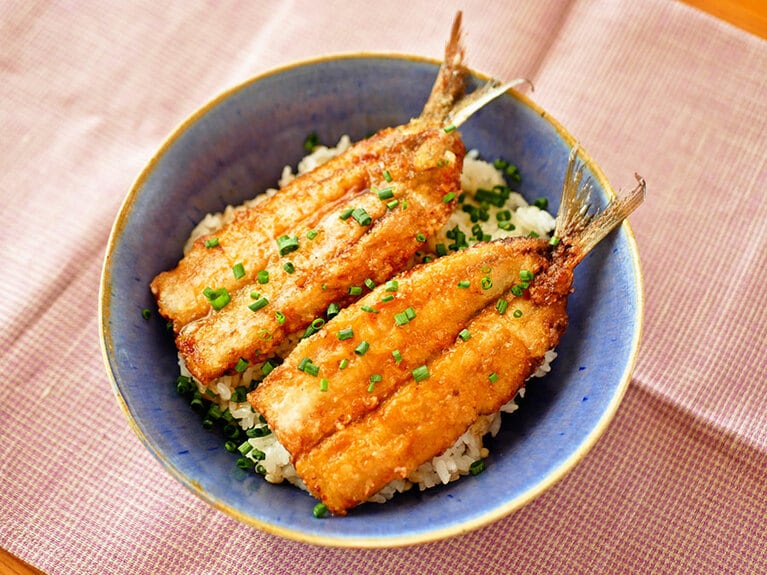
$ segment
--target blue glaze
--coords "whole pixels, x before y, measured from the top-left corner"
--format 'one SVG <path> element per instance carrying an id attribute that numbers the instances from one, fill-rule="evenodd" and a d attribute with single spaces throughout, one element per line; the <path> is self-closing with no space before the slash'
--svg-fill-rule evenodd
<path id="1" fill-rule="evenodd" d="M 199 418 L 175 392 L 176 356 L 171 336 L 155 310 L 148 321 L 141 317 L 142 308 L 157 309 L 147 285 L 156 274 L 177 264 L 186 237 L 205 213 L 238 203 L 275 184 L 285 163 L 294 165 L 303 154 L 302 143 L 308 132 L 317 132 L 323 142 L 333 143 L 344 133 L 356 140 L 382 127 L 402 123 L 419 114 L 437 72 L 437 63 L 414 59 L 372 56 L 329 59 L 283 69 L 239 86 L 211 102 L 173 134 L 134 185 L 113 228 L 102 280 L 101 326 L 104 354 L 116 394 L 137 434 L 170 473 L 200 497 L 240 519 L 277 534 L 314 543 L 348 546 L 380 546 L 410 544 L 452 535 L 481 526 L 516 509 L 554 483 L 580 459 L 607 424 L 625 390 L 638 346 L 643 299 L 636 247 L 627 225 L 606 239 L 575 271 L 575 292 L 569 301 L 570 325 L 550 375 L 531 384 L 519 412 L 507 417 L 500 435 L 489 443 L 491 453 L 485 472 L 438 489 L 401 495 L 385 505 L 365 504 L 344 517 L 318 520 L 311 515 L 315 499 L 289 485 L 272 485 L 235 467 L 236 457 L 223 450 L 221 438 L 202 429 Z M 530 200 L 545 195 L 551 212 L 557 212 L 562 179 L 573 139 L 527 99 L 506 95 L 477 113 L 461 129 L 468 148 L 478 148 L 488 160 L 500 155 L 519 166 L 523 179 L 519 189 Z M 605 204 L 610 187 L 596 166 L 589 164 L 599 204 Z"/>

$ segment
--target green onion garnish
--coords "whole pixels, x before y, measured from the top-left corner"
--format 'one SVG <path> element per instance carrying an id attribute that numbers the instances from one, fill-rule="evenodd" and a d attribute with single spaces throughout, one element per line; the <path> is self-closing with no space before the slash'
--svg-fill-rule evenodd
<path id="1" fill-rule="evenodd" d="M 364 208 L 357 208 L 352 211 L 351 215 L 354 220 L 361 226 L 367 226 L 371 224 L 372 220 L 371 216 L 367 212 Z"/>
<path id="2" fill-rule="evenodd" d="M 561 241 L 559 237 L 555 236 L 552 236 L 549 242 L 549 245 L 556 247 L 560 242 Z"/>
<path id="3" fill-rule="evenodd" d="M 538 238 L 540 237 L 538 233 L 534 231 L 530 231 L 528 235 L 528 237 L 533 238 Z"/>
<path id="4" fill-rule="evenodd" d="M 370 306 L 365 305 L 361 305 L 361 309 L 366 312 L 376 314 L 380 311 Z"/>
<path id="5" fill-rule="evenodd" d="M 232 269 L 235 279 L 240 279 L 244 277 L 245 276 L 245 272 L 244 265 L 240 262 L 234 265 Z"/>
<path id="6" fill-rule="evenodd" d="M 442 197 L 442 202 L 444 203 L 448 203 L 453 200 L 456 196 L 457 195 L 453 192 L 449 192 Z"/>
<path id="7" fill-rule="evenodd" d="M 534 277 L 534 274 L 530 271 L 525 269 L 521 269 L 519 273 L 520 279 L 524 281 L 529 282 L 533 281 Z"/>
<path id="8" fill-rule="evenodd" d="M 458 335 L 463 341 L 467 341 L 471 338 L 471 334 L 469 330 L 465 328 L 464 329 L 460 331 Z"/>
<path id="9" fill-rule="evenodd" d="M 501 316 L 502 315 L 506 312 L 508 305 L 508 301 L 502 298 L 496 302 L 495 308 L 498 312 Z"/>
<path id="10" fill-rule="evenodd" d="M 257 276 L 257 280 L 259 284 L 264 284 L 268 283 L 269 279 L 269 272 L 266 270 L 262 270 L 258 272 Z"/>
<path id="11" fill-rule="evenodd" d="M 279 311 L 275 311 L 275 317 L 279 325 L 283 325 L 285 323 L 286 319 L 285 315 L 281 312 Z"/>
<path id="12" fill-rule="evenodd" d="M 319 137 L 316 133 L 312 132 L 307 135 L 304 141 L 303 145 L 305 152 L 311 153 L 319 144 Z"/>
<path id="13" fill-rule="evenodd" d="M 262 365 L 261 370 L 262 374 L 265 376 L 269 375 L 274 369 L 277 366 L 273 364 L 268 360 Z"/>
<path id="14" fill-rule="evenodd" d="M 265 297 L 261 297 L 248 306 L 251 310 L 255 312 L 256 311 L 264 307 L 269 304 L 269 302 Z"/>
<path id="15" fill-rule="evenodd" d="M 277 242 L 280 256 L 284 256 L 298 249 L 299 247 L 299 242 L 297 237 L 292 237 L 285 235 L 283 235 L 277 238 Z"/>
<path id="16" fill-rule="evenodd" d="M 368 278 L 364 280 L 364 282 L 365 286 L 369 288 L 371 290 L 375 288 L 376 286 L 375 282 L 370 278 Z"/>
<path id="17" fill-rule="evenodd" d="M 443 243 L 437 243 L 435 247 L 436 254 L 441 257 L 447 255 L 447 249 L 445 244 Z"/>
<path id="18" fill-rule="evenodd" d="M 423 365 L 411 371 L 416 382 L 420 382 L 428 378 L 430 375 L 427 365 Z"/>
<path id="19" fill-rule="evenodd" d="M 389 280 L 385 285 L 385 291 L 390 292 L 396 292 L 398 289 L 398 281 L 396 280 Z"/>
<path id="20" fill-rule="evenodd" d="M 394 197 L 393 188 L 387 186 L 387 188 L 376 190 L 377 195 L 380 200 L 386 200 L 390 199 Z"/>
<path id="21" fill-rule="evenodd" d="M 214 237 L 204 240 L 204 246 L 207 248 L 211 248 L 219 246 L 219 240 L 217 237 Z"/>
<path id="22" fill-rule="evenodd" d="M 353 329 L 351 328 L 344 328 L 346 329 L 339 330 L 337 333 L 337 338 L 340 340 L 345 340 L 353 338 Z"/>
<path id="23" fill-rule="evenodd" d="M 392 355 L 394 358 L 396 363 L 398 364 L 402 361 L 402 357 L 400 351 L 398 350 L 394 350 L 393 352 L 392 350 Z"/>
<path id="24" fill-rule="evenodd" d="M 246 440 L 246 441 L 239 445 L 237 449 L 243 456 L 248 454 L 253 448 L 249 441 Z"/>
<path id="25" fill-rule="evenodd" d="M 457 287 L 464 289 L 469 288 L 470 284 L 470 281 L 468 280 L 461 280 L 457 283 Z"/>
<path id="26" fill-rule="evenodd" d="M 522 317 L 523 313 L 522 310 L 519 309 L 515 309 L 513 313 L 513 317 L 515 318 L 519 318 Z"/>
<path id="27" fill-rule="evenodd" d="M 388 182 L 390 182 L 392 181 L 392 177 L 389 171 L 385 169 L 384 171 L 383 169 L 383 175 L 384 179 Z"/>
<path id="28" fill-rule="evenodd" d="M 345 369 L 348 366 L 349 360 L 345 358 L 339 362 L 339 368 L 337 369 L 341 370 Z"/>
<path id="29" fill-rule="evenodd" d="M 493 373 L 489 374 L 488 379 L 491 383 L 493 383 L 497 382 L 498 378 L 498 374 L 495 372 L 491 372 Z"/>
<path id="30" fill-rule="evenodd" d="M 328 390 L 328 385 L 329 383 L 327 378 L 321 378 L 320 383 L 320 391 L 325 392 Z"/>
<path id="31" fill-rule="evenodd" d="M 544 210 L 547 208 L 548 204 L 548 199 L 545 197 L 541 197 L 534 200 L 534 205 L 539 208 L 539 209 Z"/>
<path id="32" fill-rule="evenodd" d="M 445 126 L 444 131 L 445 133 L 449 133 L 457 129 L 455 125 L 450 125 L 446 127 Z"/>
<path id="33" fill-rule="evenodd" d="M 284 263 L 283 266 L 284 271 L 288 273 L 289 274 L 291 274 L 295 272 L 295 268 L 293 263 L 288 261 L 289 262 Z"/>
<path id="34" fill-rule="evenodd" d="M 404 310 L 404 312 L 409 321 L 416 317 L 416 313 L 414 309 L 415 308 L 409 307 Z"/>
<path id="35" fill-rule="evenodd" d="M 421 243 L 426 241 L 426 236 L 422 233 L 417 233 L 415 237 L 418 242 L 422 242 Z"/>
<path id="36" fill-rule="evenodd" d="M 488 276 L 484 276 L 481 280 L 480 283 L 483 290 L 485 290 L 490 289 L 493 285 L 492 279 Z"/>
<path id="37" fill-rule="evenodd" d="M 390 294 L 388 295 L 386 295 L 381 298 L 381 302 L 388 302 L 393 300 L 394 298 L 394 296 Z"/>
<path id="38" fill-rule="evenodd" d="M 369 385 L 367 391 L 369 392 L 373 392 L 375 384 L 381 381 L 382 381 L 382 376 L 379 374 L 374 374 L 370 376 L 369 381 Z"/>
<path id="39" fill-rule="evenodd" d="M 506 210 L 498 211 L 495 216 L 498 223 L 499 222 L 503 222 L 510 221 L 511 219 L 511 214 L 510 210 Z"/>
<path id="40" fill-rule="evenodd" d="M 313 509 L 313 516 L 316 518 L 323 518 L 328 512 L 327 506 L 323 503 L 317 503 Z"/>
<path id="41" fill-rule="evenodd" d="M 203 290 L 203 294 L 210 303 L 212 308 L 218 311 L 227 305 L 232 300 L 226 288 L 220 288 L 216 290 L 207 287 Z"/>
<path id="42" fill-rule="evenodd" d="M 394 318 L 396 325 L 401 326 L 406 325 L 410 321 L 405 312 L 402 312 L 394 314 Z"/>
<path id="43" fill-rule="evenodd" d="M 355 348 L 354 352 L 358 355 L 362 356 L 363 355 L 367 352 L 370 346 L 368 342 L 364 340 L 360 342 L 360 344 Z"/>
<path id="44" fill-rule="evenodd" d="M 340 308 L 337 303 L 333 302 L 331 302 L 328 306 L 327 310 L 326 311 L 326 315 L 327 319 L 330 319 L 335 316 L 340 312 Z"/>
<path id="45" fill-rule="evenodd" d="M 357 296 L 362 294 L 362 287 L 358 286 L 351 286 L 348 291 L 349 295 Z"/>
<path id="46" fill-rule="evenodd" d="M 312 240 L 317 236 L 319 232 L 317 230 L 311 229 L 306 232 L 306 235 L 307 239 Z"/>
<path id="47" fill-rule="evenodd" d="M 142 318 L 145 320 L 149 320 L 151 317 L 151 310 L 147 308 L 144 308 L 141 313 Z"/>
<path id="48" fill-rule="evenodd" d="M 480 459 L 471 463 L 469 468 L 471 475 L 475 476 L 483 472 L 485 468 L 485 464 L 484 460 Z"/>
<path id="49" fill-rule="evenodd" d="M 235 371 L 238 373 L 244 373 L 248 367 L 249 363 L 245 358 L 240 357 L 235 366 Z"/>
<path id="50" fill-rule="evenodd" d="M 343 220 L 347 220 L 351 216 L 353 212 L 353 208 L 345 208 L 341 213 L 339 217 Z"/>

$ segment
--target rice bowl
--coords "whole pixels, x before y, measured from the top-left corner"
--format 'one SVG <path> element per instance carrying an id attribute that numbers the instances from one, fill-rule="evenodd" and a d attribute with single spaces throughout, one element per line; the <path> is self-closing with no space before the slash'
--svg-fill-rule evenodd
<path id="1" fill-rule="evenodd" d="M 202 216 L 240 204 L 260 191 L 274 186 L 286 164 L 296 165 L 303 154 L 300 143 L 311 130 L 330 138 L 347 133 L 356 140 L 373 130 L 406 120 L 419 110 L 438 67 L 437 62 L 405 57 L 362 56 L 325 59 L 285 68 L 254 79 L 218 97 L 182 125 L 163 146 L 129 193 L 113 229 L 102 276 L 100 307 L 101 334 L 105 360 L 119 402 L 135 432 L 169 472 L 198 496 L 237 519 L 284 537 L 327 545 L 370 547 L 406 545 L 443 538 L 477 528 L 503 517 L 544 491 L 565 474 L 592 446 L 614 413 L 627 386 L 640 338 L 643 300 L 636 245 L 627 224 L 578 269 L 570 313 L 571 329 L 562 341 L 550 374 L 530 385 L 522 408 L 507 420 L 490 446 L 487 470 L 480 475 L 422 492 L 416 489 L 383 505 L 366 505 L 342 520 L 319 521 L 311 516 L 312 498 L 291 486 L 270 485 L 252 474 L 244 477 L 218 439 L 202 429 L 173 389 L 179 367 L 172 343 L 160 319 L 142 320 L 141 310 L 153 307 L 146 285 L 156 272 L 171 265 Z M 528 200 L 545 196 L 556 212 L 561 178 L 574 138 L 526 97 L 511 92 L 480 112 L 462 128 L 466 143 L 488 157 L 504 156 L 515 162 L 524 176 L 519 189 Z M 597 185 L 597 199 L 603 203 L 613 192 L 598 167 L 587 158 L 590 175 Z M 308 100 L 295 94 L 309 93 Z"/>

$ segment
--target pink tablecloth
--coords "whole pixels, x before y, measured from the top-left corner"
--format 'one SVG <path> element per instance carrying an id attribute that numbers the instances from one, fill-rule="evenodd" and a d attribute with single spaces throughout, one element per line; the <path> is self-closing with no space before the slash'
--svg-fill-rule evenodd
<path id="1" fill-rule="evenodd" d="M 395 2 L 303 1 L 132 3 L 7 1 L 0 3 L 0 218 L 3 290 L 0 307 L 0 546 L 49 573 L 536 573 L 767 573 L 767 182 L 767 43 L 672 0 L 552 0 L 521 2 Z M 360 50 L 415 53 L 438 58 L 457 5 L 464 10 L 470 63 L 477 69 L 506 79 L 523 75 L 536 83 L 535 99 L 575 134 L 617 187 L 630 187 L 635 169 L 649 181 L 649 199 L 632 219 L 646 280 L 646 323 L 641 353 L 624 403 L 596 448 L 562 482 L 514 515 L 466 536 L 412 548 L 373 551 L 320 548 L 280 539 L 240 524 L 203 503 L 168 476 L 130 430 L 112 394 L 99 349 L 96 311 L 99 274 L 109 229 L 127 189 L 166 134 L 215 93 L 272 67 L 319 54 Z"/>

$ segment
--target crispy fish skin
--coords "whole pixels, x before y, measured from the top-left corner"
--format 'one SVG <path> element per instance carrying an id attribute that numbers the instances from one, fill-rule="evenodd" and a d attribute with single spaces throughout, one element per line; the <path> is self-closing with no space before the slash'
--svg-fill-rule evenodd
<path id="1" fill-rule="evenodd" d="M 567 326 L 567 297 L 572 291 L 573 270 L 593 247 L 643 202 L 646 183 L 637 175 L 639 185 L 626 196 L 612 200 L 602 212 L 590 215 L 588 201 L 589 182 L 582 187 L 583 167 L 575 168 L 577 155 L 573 151 L 568 167 L 553 241 L 517 238 L 484 243 L 420 266 L 399 277 L 404 285 L 414 284 L 401 305 L 413 304 L 414 318 L 403 326 L 392 325 L 382 310 L 374 320 L 366 320 L 354 305 L 324 326 L 323 330 L 297 347 L 278 370 L 274 370 L 248 398 L 290 453 L 297 471 L 311 493 L 322 500 L 334 514 L 341 515 L 371 497 L 393 479 L 406 477 L 418 466 L 443 452 L 482 415 L 492 413 L 508 402 L 542 362 L 546 351 L 556 346 Z M 332 368 L 349 350 L 335 341 L 332 335 L 349 324 L 362 331 L 373 322 L 377 338 L 369 342 L 379 356 L 347 373 Z M 478 265 L 485 276 L 475 303 L 468 302 L 455 282 L 466 279 L 462 274 Z M 295 368 L 307 352 L 313 354 L 320 372 L 329 375 L 326 392 Z M 403 358 L 416 358 L 406 369 L 422 362 L 420 378 L 385 357 L 395 347 Z M 491 301 L 499 295 L 493 291 L 498 288 L 509 305 L 504 314 Z M 435 313 L 432 305 L 437 293 L 444 312 Z M 414 337 L 402 337 L 401 327 L 413 328 Z M 379 299 L 381 287 L 364 299 Z M 445 334 L 452 336 L 452 343 L 445 349 Z"/>
<path id="2" fill-rule="evenodd" d="M 251 361 L 263 360 L 271 354 L 287 336 L 304 328 L 315 319 L 322 316 L 330 303 L 347 304 L 350 300 L 349 287 L 363 285 L 367 278 L 379 283 L 401 270 L 429 236 L 442 226 L 452 212 L 454 201 L 442 201 L 446 194 L 459 191 L 465 148 L 458 134 L 437 128 L 403 133 L 374 159 L 380 174 L 384 167 L 391 173 L 392 183 L 386 182 L 381 175 L 379 185 L 391 186 L 398 205 L 392 208 L 374 192 L 366 188 L 343 196 L 323 212 L 307 219 L 290 229 L 300 242 L 299 249 L 285 256 L 273 255 L 265 267 L 269 274 L 269 283 L 263 284 L 251 281 L 242 285 L 231 294 L 231 301 L 227 306 L 183 326 L 176 337 L 176 344 L 190 372 L 201 382 L 207 383 L 231 370 L 241 358 Z M 341 219 L 338 215 L 351 208 L 364 208 L 371 219 L 370 225 L 362 225 L 353 218 Z M 253 292 L 270 303 L 253 312 L 248 306 L 254 303 Z M 295 273 L 286 273 L 282 267 L 285 261 L 292 261 Z M 340 174 L 345 171 L 345 162 L 335 165 Z M 310 240 L 305 237 L 310 228 L 317 234 Z M 283 321 L 277 321 L 276 312 L 283 313 Z"/>
<path id="3" fill-rule="evenodd" d="M 495 309 L 487 309 L 466 325 L 472 337 L 467 341 L 458 341 L 427 364 L 431 377 L 419 383 L 411 379 L 383 402 L 378 409 L 342 428 L 296 460 L 295 466 L 310 492 L 323 501 L 334 515 L 343 515 L 349 509 L 367 500 L 394 479 L 404 479 L 421 464 L 450 447 L 479 416 L 493 413 L 514 396 L 527 378 L 542 362 L 546 351 L 555 345 L 567 325 L 564 295 L 550 305 L 536 306 L 531 300 L 520 298 L 513 306 L 524 313 L 519 319 L 510 313 L 499 316 Z"/>
<path id="4" fill-rule="evenodd" d="M 295 458 L 312 448 L 322 439 L 377 408 L 378 404 L 412 379 L 411 372 L 454 343 L 457 334 L 476 315 L 495 302 L 517 282 L 522 268 L 536 273 L 547 264 L 546 242 L 534 238 L 479 244 L 454 257 L 441 258 L 425 266 L 420 266 L 397 276 L 397 291 L 387 291 L 387 285 L 379 286 L 365 297 L 344 309 L 327 327 L 314 336 L 301 342 L 289 356 L 248 398 L 255 410 L 264 415 L 279 440 Z M 298 369 L 304 358 L 308 358 L 321 369 L 316 377 Z M 396 320 L 409 308 L 416 312 L 416 316 L 402 326 Z M 364 340 L 371 345 L 363 356 L 354 351 Z M 339 340 L 338 331 L 352 329 L 353 338 Z M 373 375 L 382 377 L 372 392 L 367 389 Z M 328 379 L 328 391 L 320 391 L 320 378 Z M 397 349 L 403 358 L 399 362 L 391 355 Z M 345 369 L 340 369 L 340 362 L 345 359 L 349 362 Z M 460 287 L 458 281 L 469 281 L 468 288 Z M 389 301 L 381 301 L 387 295 L 393 298 Z"/>

